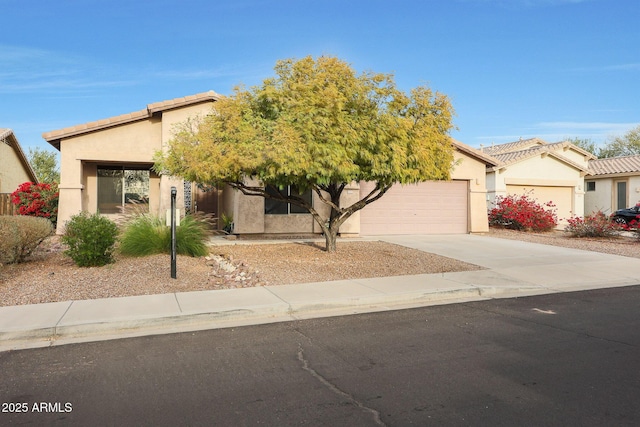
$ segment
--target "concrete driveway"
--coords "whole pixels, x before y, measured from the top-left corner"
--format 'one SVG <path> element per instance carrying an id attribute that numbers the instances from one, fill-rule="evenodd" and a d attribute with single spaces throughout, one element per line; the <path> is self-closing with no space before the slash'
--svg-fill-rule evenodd
<path id="1" fill-rule="evenodd" d="M 491 273 L 478 271 L 454 273 L 445 273 L 445 276 L 459 278 L 467 283 L 474 283 L 488 285 L 510 284 L 531 285 L 556 291 L 566 291 L 640 284 L 640 259 L 575 249 L 484 236 L 466 235 L 395 236 L 383 236 L 381 240 L 460 260 L 487 268 Z"/>

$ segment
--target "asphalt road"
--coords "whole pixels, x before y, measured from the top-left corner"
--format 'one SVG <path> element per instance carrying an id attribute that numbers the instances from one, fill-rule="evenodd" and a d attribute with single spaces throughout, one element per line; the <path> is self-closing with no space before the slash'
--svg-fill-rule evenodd
<path id="1" fill-rule="evenodd" d="M 623 288 L 461 304 L 371 314 L 92 343 L 0 353 L 0 425 L 143 425 L 166 426 L 189 425 L 237 426 L 263 425 L 358 426 L 390 425 L 450 426 L 569 426 L 640 425 L 640 287 Z"/>

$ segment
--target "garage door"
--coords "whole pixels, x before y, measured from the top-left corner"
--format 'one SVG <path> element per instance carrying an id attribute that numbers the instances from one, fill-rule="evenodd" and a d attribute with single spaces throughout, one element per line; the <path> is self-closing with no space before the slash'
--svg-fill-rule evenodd
<path id="1" fill-rule="evenodd" d="M 559 222 L 563 220 L 571 217 L 573 209 L 573 187 L 547 186 L 533 186 L 511 185 L 506 185 L 507 194 L 513 194 L 518 195 L 527 194 L 541 204 L 551 201 L 556 205 L 556 212 Z"/>
<path id="2" fill-rule="evenodd" d="M 395 185 L 382 197 L 360 211 L 360 235 L 407 234 L 449 234 L 468 233 L 468 181 L 431 181 L 412 185 Z M 360 196 L 363 197 L 374 188 L 374 183 L 360 183 Z"/>

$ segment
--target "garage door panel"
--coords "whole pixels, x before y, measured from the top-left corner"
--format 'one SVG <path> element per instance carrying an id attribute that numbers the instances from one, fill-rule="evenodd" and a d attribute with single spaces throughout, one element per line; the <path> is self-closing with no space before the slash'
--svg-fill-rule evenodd
<path id="1" fill-rule="evenodd" d="M 360 215 L 361 235 L 402 234 L 441 234 L 464 233 L 468 232 L 468 185 L 466 181 L 437 181 L 404 186 L 398 185 L 394 186 L 380 199 L 364 208 Z M 361 198 L 373 189 L 374 183 L 361 183 L 360 190 Z"/>

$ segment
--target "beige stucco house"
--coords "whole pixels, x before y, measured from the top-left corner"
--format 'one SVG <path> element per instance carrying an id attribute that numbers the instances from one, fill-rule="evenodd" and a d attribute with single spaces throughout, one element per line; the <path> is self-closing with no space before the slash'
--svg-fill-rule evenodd
<path id="1" fill-rule="evenodd" d="M 178 207 L 187 210 L 198 210 L 233 217 L 235 235 L 305 234 L 322 232 L 309 213 L 301 212 L 296 207 L 255 196 L 247 196 L 231 188 L 209 189 L 166 176 L 160 176 L 152 170 L 154 153 L 165 148 L 177 123 L 208 114 L 220 96 L 213 91 L 152 104 L 137 112 L 45 133 L 43 137 L 61 152 L 61 173 L 58 232 L 63 232 L 65 221 L 81 211 L 95 212 L 116 217 L 123 207 L 133 202 L 162 217 L 169 207 L 171 186 L 178 188 Z M 340 235 L 414 234 L 488 232 L 485 170 L 498 164 L 495 159 L 455 140 L 455 160 L 450 181 L 421 183 L 417 185 L 395 186 L 385 196 L 354 215 L 341 228 Z M 344 190 L 340 204 L 345 205 L 358 200 L 371 184 L 354 182 Z M 322 209 L 321 203 L 315 199 L 316 208 Z"/>
<path id="2" fill-rule="evenodd" d="M 356 213 L 339 229 L 342 236 L 408 234 L 482 233 L 488 231 L 486 200 L 485 169 L 497 165 L 496 160 L 454 139 L 455 159 L 450 181 L 433 181 L 410 185 L 395 185 L 383 197 Z M 225 191 L 222 206 L 226 214 L 234 217 L 234 234 L 273 234 L 292 233 L 296 234 L 321 233 L 320 229 L 310 214 L 296 211 L 295 206 L 278 205 L 261 197 L 248 196 L 236 191 Z M 365 182 L 353 183 L 344 189 L 341 201 L 342 206 L 350 205 L 366 195 L 373 187 L 372 183 Z M 320 206 L 317 196 L 313 195 L 315 206 Z"/>
<path id="3" fill-rule="evenodd" d="M 498 160 L 501 164 L 487 168 L 488 208 L 492 207 L 497 196 L 528 194 L 540 203 L 554 202 L 560 228 L 564 227 L 567 219 L 573 216 L 584 216 L 584 178 L 589 169 L 589 161 L 596 158 L 592 154 L 568 142 L 549 143 L 537 138 L 484 147 L 482 151 Z"/>
<path id="4" fill-rule="evenodd" d="M 11 129 L 0 128 L 0 193 L 13 193 L 22 183 L 29 182 L 38 182 L 37 177 L 22 149 L 17 138 Z"/>
<path id="5" fill-rule="evenodd" d="M 601 211 L 607 214 L 611 214 L 617 210 L 634 206 L 640 202 L 640 155 L 589 160 L 589 173 L 585 178 L 585 214 Z"/>
<path id="6" fill-rule="evenodd" d="M 61 152 L 61 173 L 59 191 L 58 233 L 63 233 L 65 222 L 80 211 L 97 212 L 111 216 L 119 215 L 121 208 L 133 202 L 147 206 L 150 212 L 161 216 L 170 208 L 171 186 L 178 187 L 177 206 L 184 206 L 184 182 L 167 176 L 160 176 L 152 170 L 154 153 L 163 149 L 172 137 L 175 124 L 210 113 L 213 103 L 221 96 L 211 91 L 191 96 L 150 104 L 144 110 L 44 133 L 43 138 Z"/>

